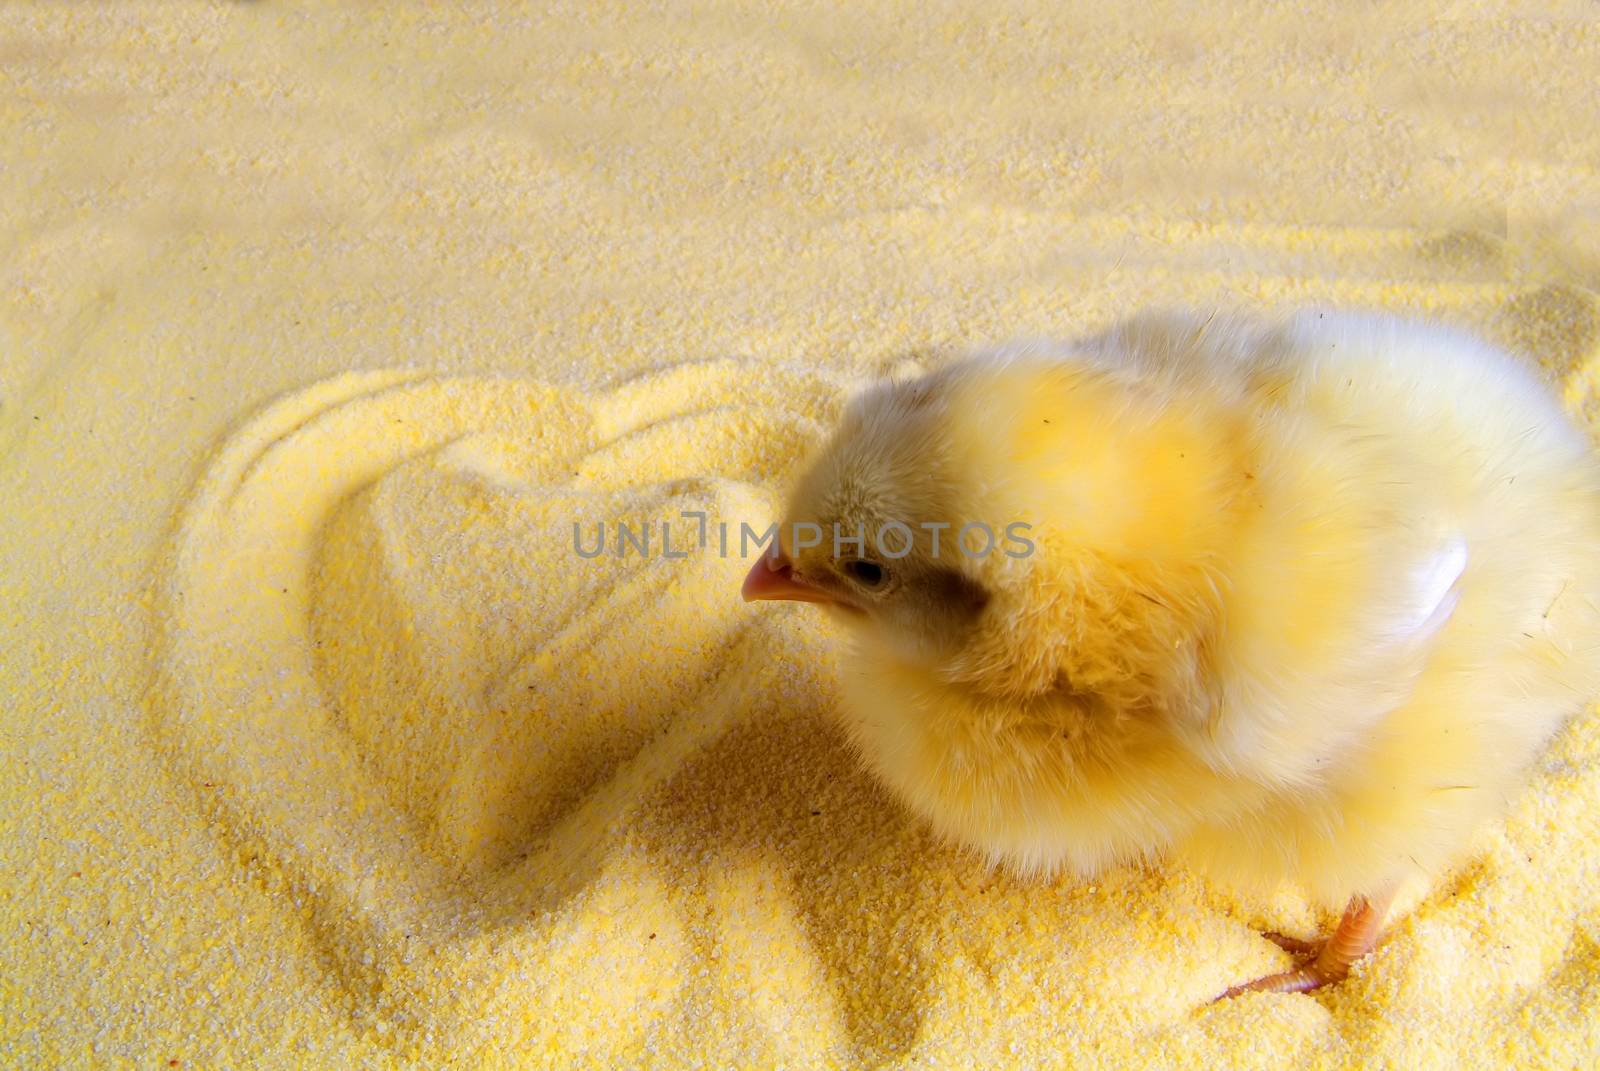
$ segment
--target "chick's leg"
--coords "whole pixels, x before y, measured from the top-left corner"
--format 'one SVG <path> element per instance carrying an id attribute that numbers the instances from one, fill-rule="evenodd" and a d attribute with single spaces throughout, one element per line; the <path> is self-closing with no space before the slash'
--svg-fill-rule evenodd
<path id="1" fill-rule="evenodd" d="M 1270 975 L 1230 988 L 1216 999 L 1222 1000 L 1247 992 L 1306 992 L 1343 980 L 1347 975 L 1352 964 L 1373 949 L 1381 932 L 1383 920 L 1392 899 L 1392 893 L 1374 899 L 1358 895 L 1351 900 L 1334 934 L 1318 949 L 1307 943 L 1269 935 L 1269 939 L 1290 951 L 1316 951 L 1315 958 L 1291 970 Z"/>

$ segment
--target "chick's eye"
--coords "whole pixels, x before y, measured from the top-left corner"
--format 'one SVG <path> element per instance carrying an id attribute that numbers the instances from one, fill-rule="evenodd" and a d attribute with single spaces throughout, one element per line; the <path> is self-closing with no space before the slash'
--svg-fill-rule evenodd
<path id="1" fill-rule="evenodd" d="M 842 569 L 849 578 L 867 588 L 878 588 L 886 581 L 886 573 L 882 566 L 875 562 L 863 559 L 852 559 L 843 563 Z"/>

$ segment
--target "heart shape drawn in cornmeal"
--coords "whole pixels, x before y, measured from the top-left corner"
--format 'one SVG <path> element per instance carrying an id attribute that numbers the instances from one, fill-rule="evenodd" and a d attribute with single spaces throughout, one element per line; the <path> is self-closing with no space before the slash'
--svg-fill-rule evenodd
<path id="1" fill-rule="evenodd" d="M 346 983 L 357 1017 L 398 1045 L 558 1045 L 564 1007 L 595 1014 L 665 999 L 624 910 L 609 909 L 650 898 L 662 881 L 618 839 L 629 815 L 687 759 L 730 727 L 803 690 L 827 689 L 821 659 L 757 657 L 774 643 L 739 600 L 741 523 L 760 533 L 777 517 L 770 489 L 820 433 L 844 386 L 810 371 L 721 360 L 669 366 L 599 392 L 517 378 L 442 376 L 413 371 L 350 373 L 276 401 L 222 445 L 183 513 L 158 571 L 151 719 L 165 757 L 251 873 L 304 919 L 321 960 Z M 649 532 L 649 552 L 618 555 L 617 523 Z M 790 648 L 810 642 L 802 628 L 780 638 Z M 583 912 L 558 909 L 587 896 Z"/>

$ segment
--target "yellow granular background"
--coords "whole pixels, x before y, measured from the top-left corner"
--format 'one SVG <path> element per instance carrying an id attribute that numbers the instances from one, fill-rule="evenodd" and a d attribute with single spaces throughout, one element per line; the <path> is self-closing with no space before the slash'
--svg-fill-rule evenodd
<path id="1" fill-rule="evenodd" d="M 1539 366 L 1585 419 L 1600 410 L 1600 33 L 1593 4 L 1140 4 L 1114 22 L 1087 4 L 1000 3 L 381 5 L 210 3 L 5 5 L 0 24 L 0 1065 L 19 1067 L 1564 1067 L 1600 1065 L 1600 724 L 1592 713 L 1565 731 L 1470 861 L 1400 919 L 1350 981 L 1324 993 L 1206 1002 L 1228 985 L 1285 964 L 1259 927 L 1309 935 L 1325 924 L 1295 889 L 1242 901 L 1177 868 L 1116 869 L 1091 882 L 1021 883 L 937 842 L 857 769 L 830 720 L 837 637 L 808 608 L 742 605 L 738 524 L 766 527 L 790 471 L 861 382 L 991 340 L 1092 331 L 1139 307 L 1182 304 L 1274 311 L 1313 301 L 1422 314 L 1477 329 Z M 576 554 L 620 520 L 653 533 L 650 557 Z"/>

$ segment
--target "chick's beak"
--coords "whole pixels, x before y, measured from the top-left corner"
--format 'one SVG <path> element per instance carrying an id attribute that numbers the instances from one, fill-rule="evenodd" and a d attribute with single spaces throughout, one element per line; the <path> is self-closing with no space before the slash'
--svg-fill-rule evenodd
<path id="1" fill-rule="evenodd" d="M 787 600 L 818 603 L 833 604 L 838 601 L 828 593 L 795 577 L 792 565 L 786 556 L 780 554 L 775 558 L 767 554 L 761 554 L 753 565 L 741 587 L 744 601 L 767 600 Z"/>

